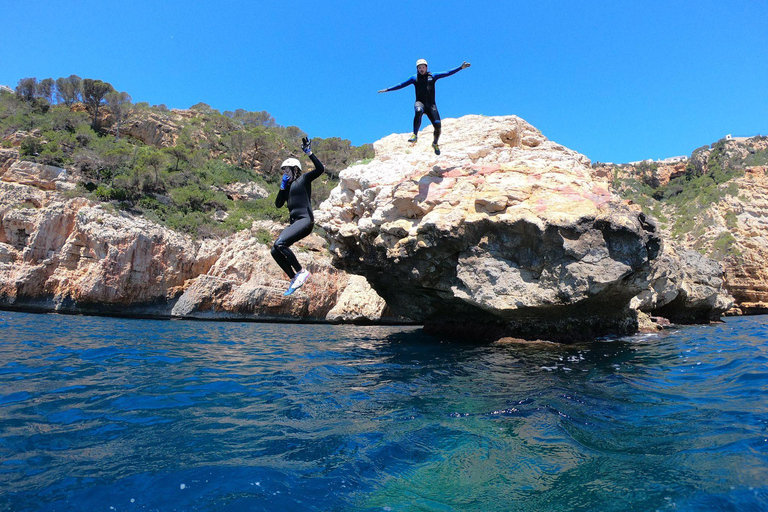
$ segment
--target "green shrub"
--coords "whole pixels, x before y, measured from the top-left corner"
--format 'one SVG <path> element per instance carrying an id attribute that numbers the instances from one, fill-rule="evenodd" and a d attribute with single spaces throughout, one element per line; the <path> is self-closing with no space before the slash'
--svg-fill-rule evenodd
<path id="1" fill-rule="evenodd" d="M 272 245 L 274 242 L 274 238 L 270 231 L 263 229 L 258 229 L 254 235 L 257 241 L 265 245 Z"/>
<path id="2" fill-rule="evenodd" d="M 733 245 L 736 241 L 735 237 L 729 232 L 724 232 L 718 236 L 718 238 L 713 242 L 711 257 L 717 260 L 722 260 L 730 252 Z"/>
<path id="3" fill-rule="evenodd" d="M 23 131 L 40 130 L 42 137 L 27 136 L 20 150 L 25 159 L 76 168 L 84 179 L 68 196 L 85 196 L 101 201 L 110 209 L 119 208 L 141 214 L 163 225 L 199 236 L 215 236 L 250 228 L 254 220 L 266 219 L 288 224 L 288 208 L 274 208 L 275 194 L 280 177 L 279 164 L 288 155 L 297 154 L 304 132 L 298 128 L 279 126 L 268 112 L 248 112 L 241 109 L 223 114 L 202 103 L 194 106 L 195 117 L 178 119 L 163 105 L 153 106 L 142 102 L 133 106 L 137 115 L 155 114 L 173 121 L 181 129 L 175 146 L 159 149 L 127 137 L 115 138 L 92 128 L 92 119 L 87 112 L 75 111 L 62 95 L 62 103 L 52 105 L 44 98 L 21 99 L 15 94 L 1 94 L 0 99 L 0 137 Z M 373 156 L 373 145 L 353 146 L 347 140 L 336 138 L 314 138 L 313 146 L 331 176 L 354 161 L 370 161 Z M 249 201 L 231 201 L 220 189 L 236 182 L 246 183 L 253 182 L 273 192 L 271 197 Z M 326 175 L 313 185 L 313 205 L 317 206 L 338 183 Z M 229 216 L 222 222 L 214 221 L 213 216 L 217 210 L 226 210 Z M 3 147 L 13 147 L 11 140 L 2 142 Z M 260 164 L 258 171 L 247 167 Z M 302 154 L 301 159 L 311 166 Z"/>
<path id="4" fill-rule="evenodd" d="M 42 143 L 40 139 L 36 137 L 32 136 L 26 136 L 22 141 L 19 148 L 19 152 L 21 156 L 37 156 L 42 150 Z"/>

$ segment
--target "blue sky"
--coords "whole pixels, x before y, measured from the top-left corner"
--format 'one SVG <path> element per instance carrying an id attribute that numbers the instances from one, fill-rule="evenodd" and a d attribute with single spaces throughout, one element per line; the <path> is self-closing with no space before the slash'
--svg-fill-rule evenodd
<path id="1" fill-rule="evenodd" d="M 730 133 L 736 136 L 768 133 L 768 0 L 624 1 L 431 1 L 254 1 L 140 0 L 132 2 L 43 0 L 34 2 L 4 2 L 0 47 L 0 83 L 14 87 L 22 77 L 55 78 L 72 74 L 107 81 L 137 101 L 183 109 L 202 101 L 219 110 L 267 110 L 283 125 L 296 125 L 312 136 L 340 136 L 360 145 L 394 133 L 409 133 L 412 121 L 413 88 L 378 95 L 377 91 L 405 80 L 413 71 L 417 58 L 427 58 L 431 71 L 444 71 L 469 60 L 473 66 L 437 83 L 437 104 L 443 118 L 472 114 L 521 116 L 549 138 L 586 155 L 594 161 L 620 162 L 685 155 Z"/>

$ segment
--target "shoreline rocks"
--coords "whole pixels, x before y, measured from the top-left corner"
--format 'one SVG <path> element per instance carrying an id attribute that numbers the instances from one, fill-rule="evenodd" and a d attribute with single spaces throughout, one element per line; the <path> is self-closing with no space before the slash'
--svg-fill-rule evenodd
<path id="1" fill-rule="evenodd" d="M 13 162 L 0 177 L 0 308 L 20 310 L 165 318 L 309 322 L 365 322 L 398 323 L 406 320 L 384 313 L 384 304 L 369 287 L 356 283 L 356 300 L 337 301 L 347 287 L 349 276 L 331 266 L 321 238 L 313 234 L 295 246 L 298 258 L 314 275 L 307 284 L 290 298 L 282 296 L 289 281 L 272 259 L 268 247 L 257 240 L 256 233 L 266 229 L 276 235 L 283 226 L 272 223 L 255 223 L 254 228 L 219 240 L 197 240 L 124 212 L 110 211 L 109 207 L 81 198 L 68 199 L 58 192 L 75 185 L 65 170 L 28 162 Z"/>

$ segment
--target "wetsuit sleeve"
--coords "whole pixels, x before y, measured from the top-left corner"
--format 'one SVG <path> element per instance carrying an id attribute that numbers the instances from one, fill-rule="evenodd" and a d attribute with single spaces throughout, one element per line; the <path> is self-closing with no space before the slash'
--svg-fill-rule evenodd
<path id="1" fill-rule="evenodd" d="M 322 175 L 325 169 L 324 165 L 323 165 L 314 153 L 310 153 L 310 158 L 315 167 L 313 171 L 308 172 L 306 175 L 308 180 L 311 181 Z"/>
<path id="2" fill-rule="evenodd" d="M 288 197 L 289 191 L 288 187 L 285 189 L 280 189 L 278 193 L 275 201 L 275 205 L 277 208 L 281 208 L 285 203 Z"/>
<path id="3" fill-rule="evenodd" d="M 410 77 L 405 81 L 399 84 L 386 89 L 385 88 L 385 92 L 388 92 L 398 90 L 403 88 L 409 85 L 415 84 L 416 82 L 416 75 L 413 75 Z"/>
<path id="4" fill-rule="evenodd" d="M 433 76 L 434 80 L 436 80 L 453 75 L 462 69 L 462 66 L 458 66 L 457 68 L 444 72 L 434 73 Z"/>

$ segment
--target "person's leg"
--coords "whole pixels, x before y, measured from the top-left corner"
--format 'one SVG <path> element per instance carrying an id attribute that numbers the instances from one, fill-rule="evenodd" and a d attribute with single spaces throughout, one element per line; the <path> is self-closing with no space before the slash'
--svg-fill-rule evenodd
<path id="1" fill-rule="evenodd" d="M 420 128 L 421 124 L 422 117 L 425 111 L 423 103 L 416 101 L 414 105 L 413 135 L 410 140 L 412 142 L 416 142 L 418 132 Z"/>
<path id="2" fill-rule="evenodd" d="M 434 130 L 433 144 L 438 144 L 439 139 L 441 134 L 441 121 L 439 113 L 437 108 L 434 104 L 425 107 L 425 111 L 433 126 Z"/>
<path id="3" fill-rule="evenodd" d="M 313 227 L 313 223 L 309 218 L 297 220 L 283 231 L 275 242 L 271 252 L 274 259 L 291 280 L 302 268 L 296 257 L 289 247 L 294 243 L 310 234 Z"/>

